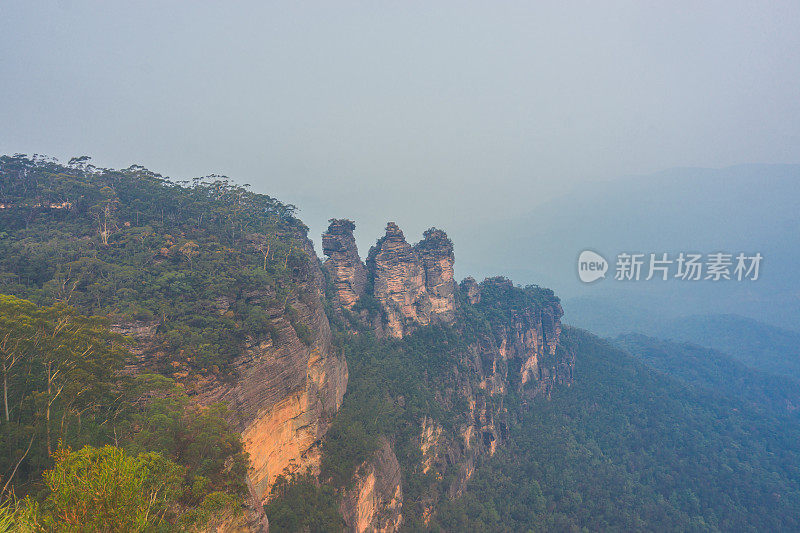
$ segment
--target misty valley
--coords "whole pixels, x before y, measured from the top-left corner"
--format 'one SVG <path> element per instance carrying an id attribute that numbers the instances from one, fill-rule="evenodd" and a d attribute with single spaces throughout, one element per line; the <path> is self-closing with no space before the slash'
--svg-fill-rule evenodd
<path id="1" fill-rule="evenodd" d="M 0 156 L 0 348 L 3 396 L 0 436 L 0 531 L 390 532 L 411 531 L 798 531 L 800 520 L 800 332 L 733 315 L 684 313 L 682 318 L 645 323 L 641 313 L 590 300 L 565 304 L 552 289 L 499 277 L 456 279 L 458 247 L 441 227 L 411 237 L 392 221 L 365 254 L 356 245 L 357 220 L 330 219 L 319 256 L 295 207 L 218 175 L 179 183 L 137 165 L 120 170 L 97 167 L 84 157 L 62 164 L 49 158 Z"/>

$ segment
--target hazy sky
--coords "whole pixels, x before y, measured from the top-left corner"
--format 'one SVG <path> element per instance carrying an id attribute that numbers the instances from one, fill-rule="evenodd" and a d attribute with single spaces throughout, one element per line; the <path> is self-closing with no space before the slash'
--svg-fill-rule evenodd
<path id="1" fill-rule="evenodd" d="M 220 172 L 299 207 L 315 238 L 330 216 L 355 218 L 361 247 L 378 237 L 386 220 L 398 220 L 412 241 L 428 226 L 455 227 L 463 222 L 522 213 L 585 182 L 682 166 L 717 167 L 749 162 L 792 163 L 800 160 L 800 2 L 478 2 L 47 2 L 3 0 L 0 11 L 0 153 L 42 153 L 63 159 L 88 153 L 101 166 L 125 167 L 135 162 L 178 179 Z"/>

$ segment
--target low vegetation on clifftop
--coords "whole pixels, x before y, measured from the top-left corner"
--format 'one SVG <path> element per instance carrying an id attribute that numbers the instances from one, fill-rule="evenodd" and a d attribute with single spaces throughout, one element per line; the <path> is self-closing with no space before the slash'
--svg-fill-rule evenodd
<path id="1" fill-rule="evenodd" d="M 561 327 L 562 305 L 552 290 L 536 286 L 521 287 L 504 278 L 454 280 L 455 246 L 441 229 L 430 228 L 415 245 L 391 222 L 363 261 L 356 247 L 352 220 L 332 220 L 323 238 L 324 263 L 318 258 L 293 208 L 217 176 L 177 184 L 136 165 L 125 170 L 97 169 L 84 157 L 65 165 L 39 158 L 0 156 L 0 345 L 3 397 L 0 438 L 0 531 L 365 531 L 792 530 L 800 528 L 800 431 L 795 410 L 796 383 L 783 380 L 779 396 L 766 392 L 768 379 L 692 349 L 636 338 L 618 340 L 630 353 L 580 330 Z M 735 376 L 748 394 L 739 399 L 721 376 Z M 670 371 L 675 362 L 699 361 L 693 370 Z"/>

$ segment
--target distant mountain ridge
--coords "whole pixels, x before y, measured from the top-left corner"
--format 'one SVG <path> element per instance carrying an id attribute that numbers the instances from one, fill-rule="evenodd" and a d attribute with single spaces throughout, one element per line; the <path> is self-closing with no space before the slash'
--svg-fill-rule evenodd
<path id="1" fill-rule="evenodd" d="M 678 343 L 637 334 L 627 334 L 614 338 L 614 343 L 635 356 L 649 366 L 661 373 L 678 379 L 693 387 L 698 387 L 719 394 L 757 410 L 768 409 L 779 415 L 793 414 L 797 416 L 800 405 L 800 380 L 793 376 L 772 374 L 747 366 L 728 354 L 686 342 Z"/>
<path id="2" fill-rule="evenodd" d="M 656 335 L 663 338 L 689 342 L 717 350 L 729 354 L 746 365 L 766 373 L 777 375 L 787 375 L 800 380 L 800 333 L 760 322 L 749 318 L 730 315 L 696 315 L 675 319 L 662 324 L 656 331 Z"/>
<path id="3" fill-rule="evenodd" d="M 688 314 L 716 314 L 732 312 L 784 327 L 800 324 L 800 288 L 795 270 L 800 261 L 800 214 L 796 206 L 800 196 L 800 165 L 766 165 L 752 164 L 717 169 L 697 168 L 678 168 L 652 174 L 591 183 L 538 206 L 534 197 L 530 214 L 504 219 L 500 213 L 497 221 L 450 232 L 457 241 L 461 266 L 473 275 L 492 275 L 499 271 L 523 283 L 538 282 L 555 290 L 566 300 L 579 297 L 597 298 L 627 306 L 631 304 L 673 317 Z M 682 251 L 713 253 L 761 252 L 764 257 L 759 281 L 754 282 L 614 282 L 613 263 L 618 252 L 675 253 Z M 578 254 L 587 249 L 599 252 L 612 264 L 608 278 L 589 285 L 579 282 L 576 267 Z"/>
<path id="4" fill-rule="evenodd" d="M 645 339 L 628 339 L 630 352 L 580 329 L 562 326 L 562 306 L 554 291 L 535 285 L 519 286 L 502 276 L 454 281 L 455 245 L 444 232 L 431 227 L 417 244 L 408 243 L 398 225 L 390 223 L 362 262 L 349 219 L 332 219 L 323 239 L 324 263 L 318 258 L 294 208 L 216 177 L 181 186 L 138 166 L 123 170 L 97 169 L 80 159 L 66 165 L 16 156 L 0 158 L 0 291 L 46 304 L 67 300 L 82 312 L 108 316 L 111 328 L 130 337 L 131 350 L 120 376 L 151 376 L 175 386 L 197 410 L 226 405 L 213 420 L 249 458 L 229 473 L 224 455 L 214 466 L 236 480 L 236 499 L 205 510 L 220 532 L 263 531 L 268 517 L 270 531 L 366 531 L 796 530 L 800 525 L 800 424 L 790 414 L 797 394 L 791 378 L 775 378 L 710 350 Z M 12 374 L 10 411 L 21 429 L 12 441 L 0 430 L 4 475 L 25 458 L 26 430 L 33 428 L 36 463 L 28 459 L 28 489 L 51 461 L 36 433 L 36 393 L 23 413 L 17 399 L 31 381 L 46 386 L 43 368 Z M 660 316 L 630 306 L 612 315 L 616 299 L 587 310 L 606 315 L 607 326 L 657 328 Z M 225 486 L 189 477 L 178 511 L 217 500 Z M 89 424 L 63 397 L 51 407 L 73 430 L 62 441 L 77 448 L 86 442 L 79 428 Z M 779 349 L 773 360 L 779 372 L 783 347 L 795 342 L 772 331 L 744 329 Z M 208 453 L 192 436 L 174 449 L 195 448 L 201 464 Z M 175 428 L 197 417 L 177 404 Z M 91 444 L 118 443 L 106 425 Z M 160 396 L 148 392 L 134 401 L 159 405 Z M 162 428 L 151 431 L 153 442 L 171 434 Z M 722 328 L 719 342 L 739 343 Z M 219 508 L 238 513 L 234 525 Z M 166 419 L 156 411 L 145 423 Z M 770 391 L 770 380 L 786 384 Z"/>
<path id="5" fill-rule="evenodd" d="M 725 353 L 747 366 L 763 373 L 800 379 L 800 332 L 764 323 L 753 319 L 732 314 L 706 315 L 692 315 L 672 317 L 642 308 L 621 306 L 614 303 L 594 298 L 566 300 L 565 305 L 565 323 L 585 328 L 608 337 L 615 337 L 622 334 L 640 334 L 678 342 L 686 342 Z"/>

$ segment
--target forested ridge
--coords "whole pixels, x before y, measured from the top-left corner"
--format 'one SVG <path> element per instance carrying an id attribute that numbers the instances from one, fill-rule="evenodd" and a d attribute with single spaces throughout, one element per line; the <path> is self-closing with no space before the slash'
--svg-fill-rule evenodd
<path id="1" fill-rule="evenodd" d="M 237 381 L 233 361 L 258 338 L 277 346 L 282 340 L 270 309 L 278 309 L 300 341 L 312 348 L 315 333 L 291 303 L 308 297 L 301 280 L 316 258 L 309 251 L 305 228 L 292 207 L 216 175 L 178 184 L 137 165 L 123 170 L 95 168 L 86 157 L 64 165 L 43 158 L 0 157 L 0 354 L 2 358 L 3 402 L 0 408 L 0 531 L 203 531 L 244 526 L 252 503 L 248 489 L 248 458 L 232 412 L 222 403 L 199 404 L 193 383 Z M 347 359 L 347 392 L 320 444 L 320 472 L 300 471 L 277 478 L 263 506 L 272 531 L 345 531 L 342 503 L 383 445 L 397 457 L 402 488 L 402 529 L 408 531 L 753 531 L 800 529 L 800 426 L 795 412 L 796 382 L 752 371 L 725 354 L 639 337 L 605 341 L 579 329 L 565 328 L 556 347 L 538 360 L 539 379 L 553 385 L 533 390 L 519 369 L 489 356 L 502 339 L 512 339 L 521 320 L 551 320 L 559 298 L 538 286 L 518 287 L 500 279 L 481 285 L 481 298 L 473 302 L 465 286 L 455 287 L 458 313 L 452 325 L 427 325 L 399 339 L 383 338 L 369 325 L 381 319 L 381 306 L 367 293 L 349 311 L 336 307 L 330 278 L 324 303 L 333 349 Z M 145 330 L 150 351 L 161 355 L 145 362 L 135 339 L 121 332 Z M 423 451 L 420 433 L 439 440 Z M 258 302 L 247 295 L 255 286 L 265 288 Z"/>
<path id="2" fill-rule="evenodd" d="M 565 333 L 563 342 L 577 350 L 575 385 L 520 411 L 520 421 L 513 426 L 510 444 L 479 470 L 464 497 L 450 502 L 439 512 L 444 530 L 521 531 L 525 530 L 576 531 L 583 529 L 600 531 L 794 531 L 800 526 L 800 428 L 794 416 L 752 405 L 750 397 L 740 400 L 654 370 L 627 352 L 584 331 L 570 328 Z"/>
<path id="3" fill-rule="evenodd" d="M 66 165 L 39 158 L 3 156 L 0 162 L 0 294 L 0 347 L 3 357 L 3 430 L 0 434 L 0 482 L 7 505 L 26 510 L 28 522 L 43 530 L 168 530 L 199 527 L 222 516 L 241 514 L 246 491 L 247 460 L 238 434 L 230 426 L 224 404 L 197 408 L 180 384 L 158 373 L 131 374 L 124 369 L 131 361 L 132 340 L 110 330 L 113 323 L 158 324 L 154 339 L 157 349 L 174 355 L 160 363 L 170 376 L 177 362 L 186 377 L 212 375 L 228 380 L 228 365 L 249 333 L 269 334 L 270 325 L 261 308 L 238 302 L 227 313 L 212 312 L 214 299 L 256 283 L 274 287 L 274 298 L 286 300 L 293 287 L 291 271 L 307 259 L 297 240 L 307 231 L 289 206 L 215 176 L 177 184 L 136 165 L 121 171 L 93 167 L 86 158 L 76 158 Z M 99 476 L 129 478 L 128 468 L 137 473 L 138 486 L 119 486 L 128 493 L 93 495 Z M 138 493 L 140 506 L 120 503 Z"/>
<path id="4" fill-rule="evenodd" d="M 368 455 L 377 434 L 391 432 L 398 436 L 398 456 L 405 470 L 407 530 L 456 531 L 792 531 L 800 527 L 800 427 L 794 414 L 773 410 L 769 400 L 756 405 L 751 397 L 737 398 L 659 372 L 619 348 L 584 331 L 570 328 L 564 332 L 563 343 L 577 353 L 575 384 L 529 403 L 513 395 L 507 398 L 510 426 L 509 437 L 496 455 L 480 463 L 462 495 L 440 499 L 434 519 L 424 522 L 422 513 L 436 486 L 447 486 L 447 479 L 434 480 L 419 470 L 419 449 L 401 443 L 413 443 L 413 435 L 403 436 L 403 427 L 414 431 L 414 403 L 398 406 L 397 397 L 426 402 L 428 411 L 444 408 L 418 384 L 436 383 L 435 390 L 447 387 L 448 373 L 436 371 L 440 355 L 459 348 L 460 340 L 444 330 L 423 330 L 408 340 L 378 347 L 363 337 L 347 354 L 353 371 L 352 391 L 326 440 L 327 463 L 323 463 L 322 485 L 313 490 L 317 498 L 349 480 L 351 469 Z M 325 530 L 326 519 L 300 511 L 309 493 L 291 492 L 282 487 L 271 507 L 282 519 L 274 523 L 279 530 Z M 336 510 L 335 499 L 321 499 L 316 509 L 331 516 Z M 296 479 L 296 486 L 310 489 L 309 479 Z"/>
<path id="5" fill-rule="evenodd" d="M 167 349 L 191 351 L 192 370 L 208 370 L 216 366 L 223 370 L 247 329 L 268 327 L 259 307 L 233 309 L 234 317 L 207 314 L 207 302 L 257 283 L 273 287 L 279 300 L 291 291 L 291 271 L 304 263 L 306 253 L 298 242 L 308 229 L 293 216 L 294 208 L 230 182 L 219 175 L 176 184 L 137 165 L 121 171 L 95 168 L 80 158 L 67 167 L 52 162 L 5 156 L 0 161 L 2 168 L 0 224 L 0 290 L 40 303 L 67 301 L 88 313 L 160 321 L 160 339 Z"/>

